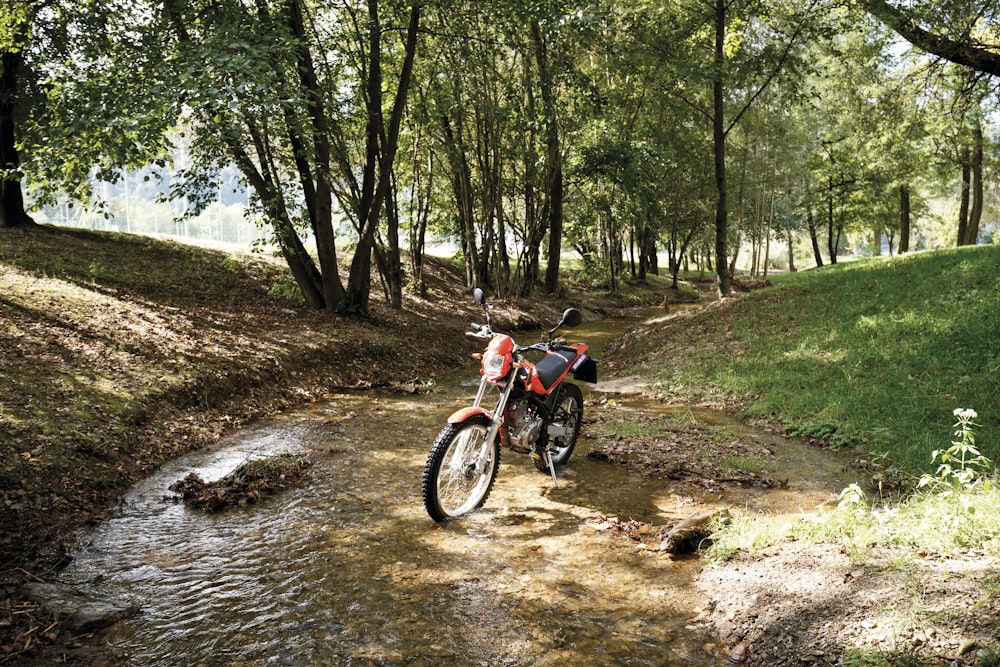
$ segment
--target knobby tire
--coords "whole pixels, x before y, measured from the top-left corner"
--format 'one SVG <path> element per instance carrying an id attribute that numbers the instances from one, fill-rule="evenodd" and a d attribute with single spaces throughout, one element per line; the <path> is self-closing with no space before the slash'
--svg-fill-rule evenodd
<path id="1" fill-rule="evenodd" d="M 489 495 L 496 477 L 500 461 L 500 438 L 495 439 L 486 465 L 480 475 L 473 470 L 491 422 L 483 415 L 474 415 L 458 423 L 446 425 L 439 433 L 433 444 L 424 469 L 422 491 L 425 508 L 431 518 L 438 522 L 450 520 L 481 507 Z"/>

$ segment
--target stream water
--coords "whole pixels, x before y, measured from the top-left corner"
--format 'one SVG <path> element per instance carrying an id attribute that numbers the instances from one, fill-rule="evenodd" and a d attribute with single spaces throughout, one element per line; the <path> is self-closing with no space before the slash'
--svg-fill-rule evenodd
<path id="1" fill-rule="evenodd" d="M 106 638 L 142 666 L 394 665 L 575 665 L 723 666 L 726 652 L 698 618 L 706 602 L 692 584 L 701 562 L 636 549 L 634 543 L 610 540 L 593 527 L 603 514 L 663 525 L 693 513 L 691 497 L 663 483 L 585 456 L 590 445 L 586 428 L 558 488 L 524 456 L 505 451 L 496 485 L 483 509 L 446 525 L 428 519 L 420 497 L 421 474 L 429 446 L 450 412 L 470 402 L 479 370 L 471 363 L 459 373 L 439 380 L 427 394 L 345 393 L 263 421 L 233 434 L 211 448 L 172 462 L 131 490 L 118 514 L 82 537 L 62 581 L 94 594 L 135 601 L 142 611 Z M 206 481 L 224 476 L 247 458 L 288 451 L 308 451 L 314 462 L 307 481 L 252 506 L 209 515 L 163 499 L 169 485 L 195 471 Z M 782 512 L 813 506 L 844 485 L 837 475 L 841 466 L 796 443 L 776 442 L 791 469 L 789 487 L 778 491 L 754 490 L 725 500 Z M 616 332 L 605 325 L 576 329 L 570 337 L 598 344 Z M 723 415 L 701 414 L 700 419 L 729 419 Z"/>

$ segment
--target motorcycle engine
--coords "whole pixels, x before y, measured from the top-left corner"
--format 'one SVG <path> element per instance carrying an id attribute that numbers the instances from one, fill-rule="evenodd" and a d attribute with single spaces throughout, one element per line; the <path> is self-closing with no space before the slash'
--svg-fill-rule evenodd
<path id="1" fill-rule="evenodd" d="M 534 444 L 537 440 L 543 424 L 543 419 L 526 400 L 517 400 L 508 405 L 508 423 L 507 423 L 510 445 L 513 450 L 522 453 L 530 452 Z"/>

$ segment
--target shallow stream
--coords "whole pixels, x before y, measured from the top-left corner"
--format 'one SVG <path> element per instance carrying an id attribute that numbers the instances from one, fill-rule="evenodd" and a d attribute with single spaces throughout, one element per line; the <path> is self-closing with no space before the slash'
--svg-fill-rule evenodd
<path id="1" fill-rule="evenodd" d="M 602 515 L 666 525 L 697 511 L 705 500 L 624 468 L 586 458 L 591 442 L 587 426 L 557 489 L 549 476 L 536 472 L 526 456 L 505 451 L 498 480 L 483 509 L 450 524 L 435 524 L 425 515 L 420 495 L 421 474 L 429 446 L 449 413 L 471 401 L 479 371 L 470 360 L 469 367 L 436 382 L 432 391 L 414 396 L 376 392 L 339 394 L 242 429 L 207 450 L 178 459 L 132 489 L 119 513 L 80 539 L 73 564 L 62 574 L 63 581 L 95 594 L 137 602 L 142 611 L 106 639 L 144 666 L 381 665 L 519 665 L 544 666 L 653 665 L 663 667 L 726 665 L 726 652 L 702 621 L 706 601 L 692 584 L 701 562 L 637 549 L 635 543 L 611 540 L 595 528 Z M 206 514 L 163 499 L 169 485 L 194 471 L 207 481 L 224 476 L 247 458 L 288 451 L 308 451 L 314 463 L 305 482 L 257 504 L 217 514 Z M 781 512 L 812 508 L 846 484 L 838 477 L 842 464 L 797 443 L 774 439 L 769 445 L 788 462 L 788 488 L 740 490 L 730 497 L 707 499 Z M 598 344 L 616 332 L 605 325 L 577 329 L 569 337 Z M 723 415 L 691 413 L 697 419 L 737 421 Z M 623 411 L 650 405 L 615 399 Z"/>

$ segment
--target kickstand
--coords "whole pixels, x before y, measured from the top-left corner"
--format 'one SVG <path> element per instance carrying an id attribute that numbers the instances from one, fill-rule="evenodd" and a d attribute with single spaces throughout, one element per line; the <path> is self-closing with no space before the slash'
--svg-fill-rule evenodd
<path id="1" fill-rule="evenodd" d="M 548 464 L 549 469 L 552 477 L 554 487 L 558 489 L 558 483 L 555 469 L 551 454 L 546 450 L 545 454 L 545 458 Z"/>

